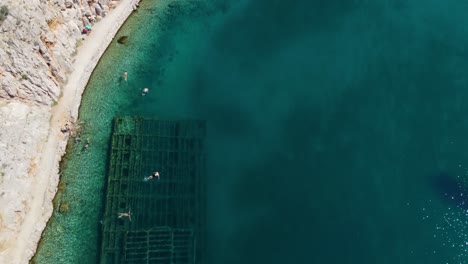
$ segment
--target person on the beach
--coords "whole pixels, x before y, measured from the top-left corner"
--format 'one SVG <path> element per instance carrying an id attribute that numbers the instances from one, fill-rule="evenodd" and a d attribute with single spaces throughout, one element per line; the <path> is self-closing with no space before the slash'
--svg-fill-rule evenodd
<path id="1" fill-rule="evenodd" d="M 124 71 L 124 72 L 123 76 L 125 81 L 127 81 L 128 74 L 127 71 Z"/>
<path id="2" fill-rule="evenodd" d="M 153 174 L 143 179 L 146 181 L 151 180 L 156 177 L 157 177 L 159 182 L 160 178 L 160 175 L 158 171 L 154 171 L 156 172 L 153 172 Z"/>
<path id="3" fill-rule="evenodd" d="M 130 208 L 128 212 L 120 213 L 118 213 L 118 218 L 127 217 L 128 217 L 131 222 L 131 213 Z"/>
<path id="4" fill-rule="evenodd" d="M 68 124 L 69 123 L 66 123 L 64 128 L 61 128 L 61 132 L 64 133 L 66 133 L 70 131 L 71 129 Z"/>
<path id="5" fill-rule="evenodd" d="M 142 91 L 142 96 L 145 96 L 149 91 L 149 89 L 145 87 Z"/>

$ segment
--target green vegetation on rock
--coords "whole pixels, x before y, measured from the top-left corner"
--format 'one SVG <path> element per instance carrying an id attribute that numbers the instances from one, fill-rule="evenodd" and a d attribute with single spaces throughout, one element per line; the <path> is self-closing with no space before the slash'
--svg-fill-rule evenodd
<path id="1" fill-rule="evenodd" d="M 9 13 L 8 7 L 5 5 L 4 5 L 0 7 L 0 24 L 5 20 Z"/>

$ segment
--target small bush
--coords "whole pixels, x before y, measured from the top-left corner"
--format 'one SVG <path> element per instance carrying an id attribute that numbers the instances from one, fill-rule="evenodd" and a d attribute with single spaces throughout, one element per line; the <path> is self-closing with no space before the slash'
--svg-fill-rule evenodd
<path id="1" fill-rule="evenodd" d="M 4 21 L 8 15 L 9 13 L 8 7 L 4 5 L 0 7 L 0 23 Z"/>

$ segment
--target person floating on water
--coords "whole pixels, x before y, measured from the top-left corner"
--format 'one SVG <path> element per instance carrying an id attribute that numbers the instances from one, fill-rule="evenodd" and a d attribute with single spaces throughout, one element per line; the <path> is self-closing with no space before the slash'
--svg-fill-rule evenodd
<path id="1" fill-rule="evenodd" d="M 128 217 L 131 222 L 131 211 L 130 208 L 128 212 L 120 213 L 118 213 L 118 218 L 127 217 Z"/>
<path id="2" fill-rule="evenodd" d="M 149 91 L 149 89 L 145 87 L 142 91 L 142 96 L 145 96 Z"/>
<path id="3" fill-rule="evenodd" d="M 159 182 L 160 178 L 160 175 L 158 171 L 154 171 L 156 172 L 153 172 L 153 174 L 149 176 L 144 178 L 144 181 L 152 180 L 153 178 L 157 177 Z"/>
<path id="4" fill-rule="evenodd" d="M 90 138 L 88 138 L 90 137 L 86 138 L 86 141 L 84 146 L 84 150 L 88 150 L 89 146 L 89 145 L 91 142 L 90 143 Z"/>
<path id="5" fill-rule="evenodd" d="M 125 81 L 127 81 L 128 74 L 127 71 L 124 71 L 124 72 L 123 76 Z"/>

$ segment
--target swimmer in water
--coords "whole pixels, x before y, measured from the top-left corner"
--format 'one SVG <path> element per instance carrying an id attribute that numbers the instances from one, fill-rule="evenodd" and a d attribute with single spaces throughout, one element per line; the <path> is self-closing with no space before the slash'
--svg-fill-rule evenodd
<path id="1" fill-rule="evenodd" d="M 145 181 L 151 180 L 156 177 L 157 177 L 159 182 L 160 178 L 159 172 L 155 171 L 154 173 L 153 171 L 153 174 L 149 176 L 144 178 L 144 182 Z"/>
<path id="2" fill-rule="evenodd" d="M 86 140 L 84 147 L 84 150 L 88 150 L 89 146 L 91 142 L 90 143 L 90 139 L 89 136 Z"/>
<path id="3" fill-rule="evenodd" d="M 123 76 L 125 81 L 127 81 L 128 74 L 127 71 L 124 71 L 124 72 Z"/>
<path id="4" fill-rule="evenodd" d="M 131 211 L 130 208 L 128 212 L 120 213 L 118 213 L 118 218 L 127 217 L 128 217 L 131 222 Z"/>
<path id="5" fill-rule="evenodd" d="M 145 87 L 142 91 L 142 96 L 145 96 L 149 91 L 149 89 Z"/>

